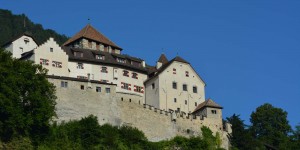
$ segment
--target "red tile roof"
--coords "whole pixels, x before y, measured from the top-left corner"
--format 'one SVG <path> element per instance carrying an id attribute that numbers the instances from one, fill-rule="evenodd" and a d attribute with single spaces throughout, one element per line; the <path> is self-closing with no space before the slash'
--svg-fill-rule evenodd
<path id="1" fill-rule="evenodd" d="M 193 113 L 198 111 L 199 110 L 203 108 L 208 107 L 216 108 L 223 109 L 223 107 L 216 103 L 211 99 L 209 99 L 203 102 L 204 103 L 199 104 L 193 112 Z"/>
<path id="2" fill-rule="evenodd" d="M 122 50 L 122 48 L 121 48 L 115 44 L 115 43 L 110 40 L 105 36 L 99 32 L 93 27 L 89 24 L 86 26 L 80 31 L 67 41 L 63 44 L 63 46 L 67 46 L 71 43 L 81 38 L 85 38 L 108 45 L 119 49 Z"/>

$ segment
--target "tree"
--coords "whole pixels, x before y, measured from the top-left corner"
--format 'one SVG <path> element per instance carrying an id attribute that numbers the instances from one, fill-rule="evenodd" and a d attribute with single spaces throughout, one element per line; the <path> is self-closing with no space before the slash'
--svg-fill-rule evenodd
<path id="1" fill-rule="evenodd" d="M 262 145 L 252 137 L 248 129 L 245 128 L 246 125 L 245 125 L 243 120 L 240 119 L 239 115 L 234 114 L 230 117 L 225 119 L 231 124 L 232 132 L 229 136 L 229 138 L 231 145 L 233 148 L 237 148 L 241 150 L 247 150 L 256 149 L 262 147 Z"/>
<path id="2" fill-rule="evenodd" d="M 11 54 L 0 50 L 0 82 L 0 138 L 4 141 L 10 141 L 13 137 L 24 136 L 30 136 L 34 139 L 38 139 L 46 135 L 49 130 L 49 125 L 50 121 L 55 115 L 55 88 L 53 84 L 49 83 L 46 77 L 47 70 L 40 65 L 33 64 L 33 62 L 29 61 L 22 61 L 11 58 Z"/>
<path id="3" fill-rule="evenodd" d="M 261 106 L 258 107 L 255 112 L 252 112 L 250 120 L 252 124 L 251 128 L 250 128 L 253 135 L 253 136 L 266 144 L 272 145 L 279 148 L 282 147 L 286 148 L 288 146 L 287 144 L 289 139 L 288 138 L 288 134 L 290 133 L 291 129 L 287 119 L 287 112 L 279 108 L 274 107 L 270 104 L 266 103 Z"/>

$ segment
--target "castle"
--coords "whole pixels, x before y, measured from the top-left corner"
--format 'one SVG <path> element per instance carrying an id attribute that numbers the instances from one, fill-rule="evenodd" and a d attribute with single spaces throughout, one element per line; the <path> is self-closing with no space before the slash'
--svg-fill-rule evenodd
<path id="1" fill-rule="evenodd" d="M 187 136 L 198 135 L 200 132 L 200 128 L 204 125 L 208 127 L 215 133 L 219 133 L 222 138 L 222 147 L 228 149 L 229 143 L 227 135 L 231 133 L 231 128 L 229 124 L 222 121 L 222 107 L 216 103 L 211 99 L 205 100 L 205 83 L 189 62 L 178 56 L 170 60 L 162 53 L 155 66 L 151 66 L 146 64 L 145 60 L 127 55 L 122 55 L 122 48 L 117 45 L 89 24 L 67 41 L 61 47 L 56 43 L 53 38 L 49 38 L 44 44 L 38 45 L 30 34 L 25 33 L 11 40 L 4 45 L 5 50 L 11 52 L 13 57 L 22 60 L 30 60 L 37 64 L 41 64 L 44 68 L 48 69 L 48 80 L 56 86 L 57 104 L 56 108 L 58 117 L 57 121 L 67 121 L 73 119 L 79 119 L 88 115 L 92 114 L 97 116 L 100 124 L 108 123 L 118 126 L 124 125 L 133 126 L 143 131 L 149 140 L 154 141 L 169 139 L 177 135 Z"/>

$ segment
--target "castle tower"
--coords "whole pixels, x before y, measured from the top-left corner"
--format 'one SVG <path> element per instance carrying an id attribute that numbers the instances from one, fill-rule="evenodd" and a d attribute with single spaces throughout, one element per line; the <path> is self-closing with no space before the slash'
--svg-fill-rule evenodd
<path id="1" fill-rule="evenodd" d="M 101 33 L 99 32 L 93 27 L 89 24 L 88 24 L 81 30 L 66 42 L 62 45 L 76 48 L 81 48 L 86 49 L 97 50 L 112 53 L 120 54 L 122 49 L 109 39 Z"/>

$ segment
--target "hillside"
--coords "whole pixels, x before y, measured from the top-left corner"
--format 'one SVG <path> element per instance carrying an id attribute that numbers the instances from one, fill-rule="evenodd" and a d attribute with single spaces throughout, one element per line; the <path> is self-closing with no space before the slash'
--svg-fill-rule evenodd
<path id="1" fill-rule="evenodd" d="M 58 44 L 62 45 L 68 38 L 67 36 L 59 34 L 53 30 L 49 29 L 44 29 L 42 25 L 40 24 L 33 23 L 25 14 L 18 15 L 12 14 L 12 12 L 8 10 L 6 10 L 0 9 L 0 46 L 4 44 L 6 42 L 14 37 L 23 33 L 26 31 L 30 33 L 31 33 L 38 43 L 38 44 L 42 43 L 48 39 L 49 37 L 53 37 L 58 43 Z"/>

